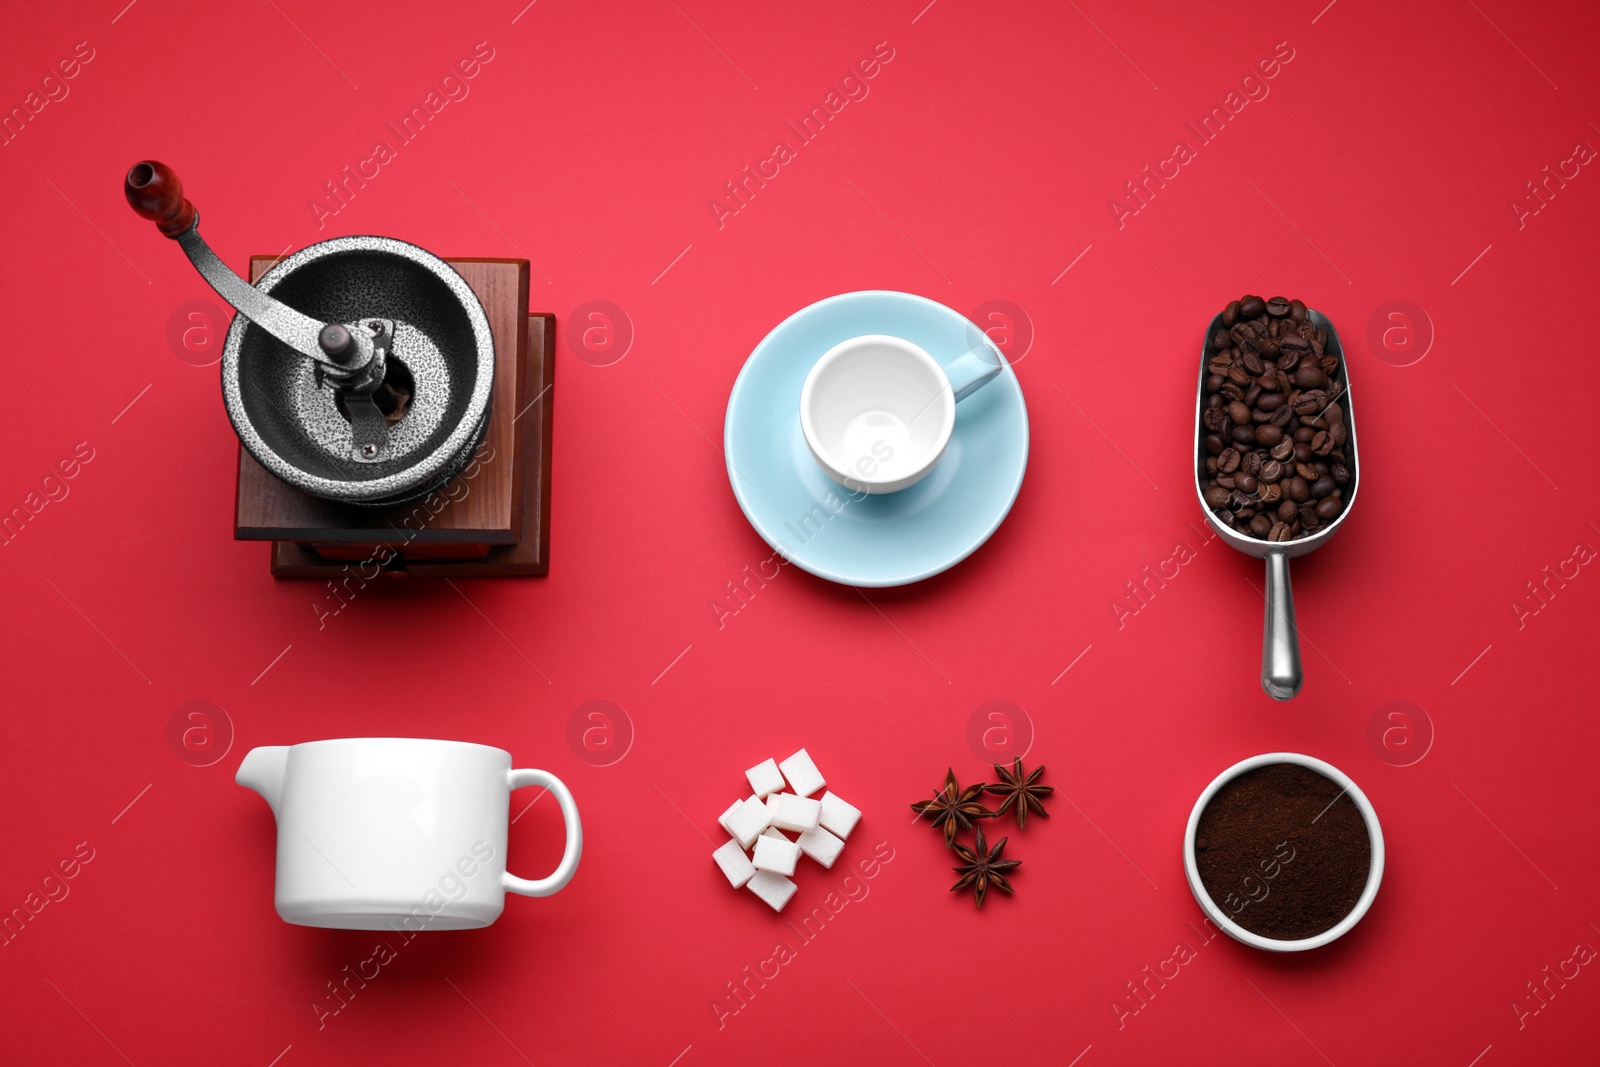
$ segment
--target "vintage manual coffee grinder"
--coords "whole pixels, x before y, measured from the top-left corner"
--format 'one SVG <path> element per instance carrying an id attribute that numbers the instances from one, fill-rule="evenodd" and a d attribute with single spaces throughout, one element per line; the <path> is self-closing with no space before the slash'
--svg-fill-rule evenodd
<path id="1" fill-rule="evenodd" d="M 382 571 L 420 575 L 521 575 L 547 572 L 554 320 L 550 314 L 529 314 L 529 263 L 519 259 L 441 259 L 414 245 L 385 237 L 355 236 L 322 241 L 282 258 L 251 257 L 250 283 L 229 269 L 198 234 L 199 216 L 170 167 L 148 160 L 130 168 L 123 190 L 130 205 L 180 246 L 206 281 L 238 312 L 228 330 L 221 360 L 223 398 L 240 443 L 235 538 L 272 541 L 272 574 L 282 577 L 334 577 L 358 563 L 368 578 Z"/>

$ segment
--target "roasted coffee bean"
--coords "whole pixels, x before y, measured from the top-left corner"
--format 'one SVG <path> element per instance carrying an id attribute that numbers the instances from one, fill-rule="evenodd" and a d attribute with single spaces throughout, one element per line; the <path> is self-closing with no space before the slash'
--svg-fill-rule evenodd
<path id="1" fill-rule="evenodd" d="M 1251 380 L 1249 375 L 1242 366 L 1234 365 L 1229 368 L 1226 375 L 1230 382 L 1238 386 L 1242 387 L 1248 384 Z"/>
<path id="2" fill-rule="evenodd" d="M 1227 331 L 1233 343 L 1242 351 L 1254 348 L 1258 348 L 1263 339 L 1267 337 L 1268 329 L 1258 321 L 1241 321 Z"/>
<path id="3" fill-rule="evenodd" d="M 1253 450 L 1243 455 L 1240 469 L 1246 473 L 1253 475 L 1258 475 L 1263 464 L 1263 460 L 1259 450 Z"/>
<path id="4" fill-rule="evenodd" d="M 1266 301 L 1265 307 L 1266 313 L 1275 318 L 1281 318 L 1290 314 L 1291 304 L 1287 298 L 1280 296 L 1275 296 Z"/>
<path id="5" fill-rule="evenodd" d="M 1273 522 L 1265 516 L 1258 515 L 1251 520 L 1249 529 L 1252 536 L 1259 538 L 1266 537 L 1273 526 Z"/>
<path id="6" fill-rule="evenodd" d="M 1252 383 L 1243 395 L 1242 400 L 1249 407 L 1255 406 L 1256 402 L 1262 393 L 1261 387 L 1257 384 Z"/>
<path id="7" fill-rule="evenodd" d="M 1316 434 L 1311 443 L 1313 452 L 1318 455 L 1326 456 L 1333 450 L 1334 442 L 1329 432 L 1321 431 Z"/>
<path id="8" fill-rule="evenodd" d="M 1206 489 L 1204 496 L 1207 504 L 1216 510 L 1226 507 L 1231 497 L 1231 492 L 1227 489 L 1217 486 L 1213 486 Z"/>
<path id="9" fill-rule="evenodd" d="M 1292 535 L 1289 527 L 1280 521 L 1271 525 L 1268 535 L 1268 540 L 1272 542 L 1284 542 L 1290 540 Z"/>
<path id="10" fill-rule="evenodd" d="M 1239 315 L 1244 319 L 1255 319 L 1266 311 L 1266 303 L 1261 297 L 1248 294 L 1240 299 Z"/>
<path id="11" fill-rule="evenodd" d="M 1347 431 L 1342 421 L 1329 423 L 1329 434 L 1331 441 L 1331 450 L 1342 448 L 1348 439 Z"/>
<path id="12" fill-rule="evenodd" d="M 1206 470 L 1209 475 L 1215 475 L 1217 470 L 1217 459 L 1213 456 L 1208 456 L 1205 461 Z"/>
<path id="13" fill-rule="evenodd" d="M 1217 373 L 1210 373 L 1206 379 L 1205 388 L 1206 392 L 1211 393 L 1216 393 L 1221 389 L 1225 381 L 1224 375 Z"/>
<path id="14" fill-rule="evenodd" d="M 1311 496 L 1318 500 L 1328 497 L 1336 490 L 1336 484 L 1330 476 L 1323 475 L 1311 483 L 1310 490 Z"/>
<path id="15" fill-rule="evenodd" d="M 1297 299 L 1290 300 L 1290 316 L 1292 320 L 1298 323 L 1304 323 L 1307 319 L 1307 309 L 1305 304 L 1301 301 Z"/>
<path id="16" fill-rule="evenodd" d="M 1297 358 L 1309 354 L 1311 350 L 1311 343 L 1297 332 L 1291 332 L 1280 337 L 1280 348 L 1282 353 L 1286 354 L 1293 353 Z"/>
<path id="17" fill-rule="evenodd" d="M 1240 316 L 1240 301 L 1235 300 L 1226 305 L 1222 313 L 1222 319 L 1224 327 L 1231 327 L 1239 322 Z"/>
<path id="18" fill-rule="evenodd" d="M 1220 474 L 1216 479 L 1216 484 L 1223 487 L 1231 490 L 1236 488 L 1236 481 L 1232 475 L 1224 474 Z"/>
<path id="19" fill-rule="evenodd" d="M 1272 506 L 1281 500 L 1282 492 L 1280 487 L 1275 484 L 1262 484 L 1258 490 L 1258 498 L 1264 506 Z"/>
<path id="20" fill-rule="evenodd" d="M 1224 398 L 1229 401 L 1242 399 L 1244 395 L 1243 389 L 1231 381 L 1225 381 L 1218 393 Z"/>
<path id="21" fill-rule="evenodd" d="M 1294 445 L 1293 441 L 1289 439 L 1285 439 L 1274 446 L 1272 446 L 1269 454 L 1271 458 L 1281 461 L 1288 461 L 1294 456 Z"/>
<path id="22" fill-rule="evenodd" d="M 1279 444 L 1283 439 L 1283 434 L 1281 429 L 1275 425 L 1268 424 L 1256 428 L 1256 440 L 1257 444 L 1267 448 L 1271 448 Z"/>
<path id="23" fill-rule="evenodd" d="M 1229 417 L 1237 424 L 1250 421 L 1250 408 L 1241 401 L 1235 400 L 1229 405 L 1228 410 Z"/>
<path id="24" fill-rule="evenodd" d="M 1298 463 L 1305 463 L 1310 461 L 1313 455 L 1310 444 L 1306 442 L 1295 442 L 1293 446 L 1294 459 Z"/>
<path id="25" fill-rule="evenodd" d="M 1299 387 L 1305 389 L 1323 389 L 1327 384 L 1327 376 L 1317 367 L 1300 366 L 1295 373 L 1295 384 Z"/>
<path id="26" fill-rule="evenodd" d="M 1311 416 L 1320 412 L 1327 402 L 1328 398 L 1321 390 L 1311 390 L 1300 395 L 1293 405 L 1295 412 L 1303 416 Z"/>
<path id="27" fill-rule="evenodd" d="M 1215 434 L 1208 434 L 1206 438 L 1206 448 L 1210 455 L 1215 456 L 1220 454 L 1224 450 L 1224 445 L 1221 438 Z"/>
<path id="28" fill-rule="evenodd" d="M 1261 410 L 1269 413 L 1275 411 L 1283 405 L 1285 401 L 1284 393 L 1276 392 L 1262 392 L 1255 400 L 1254 406 Z"/>
<path id="29" fill-rule="evenodd" d="M 1273 414 L 1271 421 L 1273 425 L 1281 429 L 1288 427 L 1291 421 L 1297 418 L 1291 406 L 1286 404 Z"/>
<path id="30" fill-rule="evenodd" d="M 1232 439 L 1236 446 L 1252 446 L 1256 444 L 1255 431 L 1253 426 L 1236 426 L 1232 432 Z"/>
<path id="31" fill-rule="evenodd" d="M 1350 473 L 1347 467 L 1341 463 L 1335 463 L 1331 470 L 1331 475 L 1337 486 L 1343 486 L 1348 484 L 1350 480 Z"/>
<path id="32" fill-rule="evenodd" d="M 1297 474 L 1283 483 L 1284 493 L 1291 501 L 1298 503 L 1307 500 L 1309 496 L 1309 487 L 1304 477 Z"/>
<path id="33" fill-rule="evenodd" d="M 1296 444 L 1309 444 L 1315 437 L 1316 431 L 1309 427 L 1302 425 L 1293 432 L 1293 439 Z"/>
<path id="34" fill-rule="evenodd" d="M 1260 484 L 1255 476 L 1241 471 L 1234 477 L 1235 488 L 1244 493 L 1249 494 L 1256 494 Z M 1327 479 L 1329 492 L 1333 487 L 1332 479 Z M 1326 496 L 1327 492 L 1314 495 Z M 1317 484 L 1321 485 L 1321 480 Z"/>
<path id="35" fill-rule="evenodd" d="M 1241 353 L 1241 363 L 1248 372 L 1253 375 L 1261 375 L 1266 367 L 1260 356 L 1254 352 L 1247 350 Z"/>
<path id="36" fill-rule="evenodd" d="M 1218 469 L 1224 473 L 1231 473 L 1238 469 L 1241 459 L 1241 454 L 1236 448 L 1228 447 L 1218 455 Z"/>
<path id="37" fill-rule="evenodd" d="M 1297 461 L 1294 465 L 1294 473 L 1309 481 L 1314 479 L 1319 475 L 1314 467 L 1307 463 Z"/>
<path id="38" fill-rule="evenodd" d="M 1335 518 L 1342 509 L 1342 501 L 1335 497 L 1329 496 L 1319 501 L 1315 510 L 1319 519 L 1325 521 Z"/>
<path id="39" fill-rule="evenodd" d="M 1211 345 L 1214 350 L 1219 352 L 1229 348 L 1232 344 L 1232 338 L 1228 330 L 1218 330 L 1211 336 Z"/>
<path id="40" fill-rule="evenodd" d="M 1283 476 L 1285 470 L 1281 461 L 1269 459 L 1262 466 L 1259 472 L 1259 477 L 1264 481 L 1270 483 L 1277 483 Z"/>

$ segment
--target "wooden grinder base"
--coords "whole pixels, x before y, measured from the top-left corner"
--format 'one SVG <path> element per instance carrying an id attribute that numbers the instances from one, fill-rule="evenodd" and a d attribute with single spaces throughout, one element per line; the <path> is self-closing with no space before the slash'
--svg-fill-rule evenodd
<path id="1" fill-rule="evenodd" d="M 421 500 L 389 508 L 357 508 L 310 496 L 269 474 L 240 446 L 235 524 L 236 540 L 271 540 L 271 574 L 281 578 L 340 578 L 354 573 L 368 581 L 380 573 L 448 577 L 542 575 L 548 572 L 548 557 L 555 316 L 529 312 L 529 264 L 525 259 L 447 259 L 482 302 L 496 347 L 495 383 L 487 432 L 474 461 L 444 488 Z M 251 257 L 250 278 L 253 283 L 277 260 L 273 257 Z"/>

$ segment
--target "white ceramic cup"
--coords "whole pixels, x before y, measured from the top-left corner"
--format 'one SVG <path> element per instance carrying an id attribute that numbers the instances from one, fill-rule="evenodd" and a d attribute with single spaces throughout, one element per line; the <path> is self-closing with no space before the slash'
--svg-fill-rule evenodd
<path id="1" fill-rule="evenodd" d="M 1384 840 L 1376 813 L 1367 797 L 1349 777 L 1325 761 L 1297 753 L 1278 752 L 1259 755 L 1239 762 L 1218 775 L 1199 796 L 1188 820 L 1184 843 L 1184 866 L 1189 886 L 1201 908 L 1226 934 L 1243 943 L 1266 951 L 1291 952 L 1317 948 L 1343 936 L 1366 914 L 1377 894 L 1385 864 Z M 1369 835 L 1371 855 L 1367 881 L 1353 908 L 1340 922 L 1322 933 L 1304 939 L 1290 940 L 1269 938 L 1255 933 L 1234 922 L 1225 909 L 1213 900 L 1200 878 L 1195 852 L 1197 828 L 1204 809 L 1222 786 L 1248 771 L 1279 763 L 1296 764 L 1317 772 L 1337 784 L 1353 802 L 1361 814 Z"/>
<path id="2" fill-rule="evenodd" d="M 253 749 L 243 760 L 235 780 L 264 796 L 278 820 L 275 908 L 285 921 L 300 925 L 349 929 L 446 930 L 488 926 L 502 913 L 506 891 L 528 896 L 549 896 L 564 887 L 576 871 L 582 848 L 582 828 L 572 794 L 558 778 L 540 769 L 513 769 L 509 753 L 498 748 L 457 741 L 405 738 L 349 738 Z M 565 825 L 566 845 L 557 869 L 547 877 L 529 881 L 506 872 L 509 803 L 512 789 L 533 785 L 544 786 L 559 803 Z"/>
<path id="3" fill-rule="evenodd" d="M 1004 357 L 986 340 L 945 367 L 913 341 L 876 333 L 851 338 L 830 348 L 811 369 L 801 390 L 800 419 L 808 449 L 830 478 L 857 493 L 880 494 L 903 490 L 924 478 L 942 458 L 953 431 L 957 403 L 1001 374 Z"/>

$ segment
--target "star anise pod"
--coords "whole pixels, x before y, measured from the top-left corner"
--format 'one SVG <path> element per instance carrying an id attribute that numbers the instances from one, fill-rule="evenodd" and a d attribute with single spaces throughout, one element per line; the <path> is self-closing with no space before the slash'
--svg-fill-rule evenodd
<path id="1" fill-rule="evenodd" d="M 912 803 L 912 810 L 920 817 L 927 817 L 936 827 L 942 825 L 947 847 L 952 847 L 957 831 L 971 828 L 973 819 L 992 818 L 995 814 L 982 804 L 981 798 L 985 790 L 983 782 L 963 790 L 959 788 L 952 769 L 948 769 L 944 787 L 931 799 Z"/>
<path id="2" fill-rule="evenodd" d="M 988 792 L 1005 798 L 995 812 L 996 817 L 1003 815 L 1014 807 L 1018 828 L 1024 830 L 1027 816 L 1032 809 L 1042 817 L 1048 817 L 1048 813 L 1043 806 L 1043 798 L 1053 793 L 1053 787 L 1036 784 L 1046 769 L 1041 765 L 1025 775 L 1022 760 L 1018 757 L 1009 771 L 997 764 L 993 767 L 1001 781 L 986 787 Z"/>
<path id="3" fill-rule="evenodd" d="M 973 888 L 977 906 L 982 907 L 987 890 L 991 885 L 1010 895 L 1014 891 L 1005 873 L 1020 866 L 1021 861 L 1000 859 L 1008 839 L 1003 838 L 988 850 L 982 828 L 976 828 L 975 849 L 956 842 L 952 847 L 963 861 L 963 865 L 953 869 L 961 876 L 950 892 Z"/>

